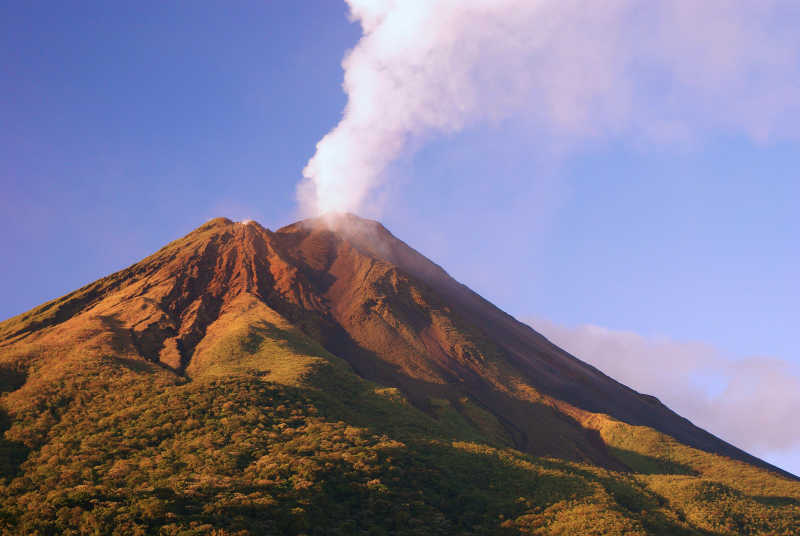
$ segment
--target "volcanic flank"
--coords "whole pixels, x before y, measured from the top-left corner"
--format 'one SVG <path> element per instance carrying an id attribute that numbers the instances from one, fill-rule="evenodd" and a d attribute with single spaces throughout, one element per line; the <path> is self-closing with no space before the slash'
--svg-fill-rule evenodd
<path id="1" fill-rule="evenodd" d="M 298 222 L 273 232 L 255 223 L 215 219 L 131 267 L 0 324 L 0 385 L 5 413 L 1 527 L 8 533 L 114 530 L 172 533 L 351 533 L 370 530 L 398 533 L 589 533 L 594 525 L 612 528 L 599 533 L 724 533 L 744 527 L 751 533 L 774 533 L 800 526 L 800 485 L 793 477 L 703 431 L 650 396 L 639 394 L 572 356 L 468 289 L 377 223 L 346 214 Z M 578 519 L 580 527 L 571 531 L 568 519 Z"/>

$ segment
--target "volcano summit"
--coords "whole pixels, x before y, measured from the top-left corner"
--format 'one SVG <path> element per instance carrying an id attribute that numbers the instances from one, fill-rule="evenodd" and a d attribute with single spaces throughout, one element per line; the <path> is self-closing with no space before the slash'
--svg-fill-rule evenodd
<path id="1" fill-rule="evenodd" d="M 298 222 L 273 232 L 255 223 L 215 219 L 136 264 L 0 324 L 1 443 L 0 527 L 8 534 L 794 534 L 800 524 L 800 481 L 700 429 L 653 398 L 628 388 L 561 349 L 465 287 L 376 222 L 345 214 Z"/>

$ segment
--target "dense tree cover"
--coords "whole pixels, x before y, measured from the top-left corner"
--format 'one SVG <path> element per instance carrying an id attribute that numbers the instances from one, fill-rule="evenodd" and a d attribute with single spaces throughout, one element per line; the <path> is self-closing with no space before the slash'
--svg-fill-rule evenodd
<path id="1" fill-rule="evenodd" d="M 490 441 L 480 441 L 474 428 L 443 411 L 438 419 L 414 409 L 395 392 L 376 388 L 334 365 L 323 366 L 302 385 L 293 386 L 267 381 L 256 371 L 189 380 L 110 358 L 45 388 L 12 422 L 6 418 L 4 481 L 0 493 L 0 525 L 5 534 L 427 534 L 591 534 L 792 534 L 800 523 L 800 505 L 793 484 L 760 471 L 765 488 L 755 497 L 724 483 L 692 474 L 624 474 L 574 462 L 533 458 Z M 787 495 L 769 495 L 776 490 Z"/>

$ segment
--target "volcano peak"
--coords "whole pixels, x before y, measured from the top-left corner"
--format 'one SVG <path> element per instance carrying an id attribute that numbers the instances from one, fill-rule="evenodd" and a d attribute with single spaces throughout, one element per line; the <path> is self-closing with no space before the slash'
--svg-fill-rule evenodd
<path id="1" fill-rule="evenodd" d="M 256 223 L 215 218 L 134 265 L 0 324 L 0 385 L 6 392 L 0 400 L 15 423 L 6 435 L 53 460 L 52 453 L 86 444 L 95 449 L 117 441 L 69 442 L 47 447 L 49 439 L 70 428 L 59 424 L 63 415 L 91 429 L 84 412 L 87 406 L 97 422 L 110 423 L 105 400 L 118 394 L 126 400 L 141 400 L 141 392 L 165 405 L 144 410 L 148 415 L 164 412 L 177 422 L 184 418 L 184 394 L 203 407 L 197 419 L 220 414 L 222 426 L 239 413 L 253 417 L 224 437 L 235 445 L 236 461 L 256 445 L 292 445 L 289 434 L 320 434 L 326 425 L 337 431 L 324 444 L 339 445 L 353 437 L 351 427 L 366 427 L 398 437 L 386 453 L 426 445 L 469 445 L 489 464 L 486 447 L 514 453 L 517 467 L 528 467 L 542 456 L 580 465 L 579 480 L 601 468 L 609 475 L 656 472 L 691 484 L 716 479 L 749 494 L 765 494 L 762 481 L 782 490 L 780 500 L 800 495 L 792 477 L 695 426 L 653 398 L 622 385 L 563 350 L 450 277 L 447 272 L 389 232 L 381 223 L 345 213 L 300 221 L 273 232 Z M 296 429 L 286 424 L 306 410 L 294 405 L 300 399 L 330 420 Z M 242 462 L 249 472 L 269 467 L 270 459 L 256 454 Z M 134 437 L 144 446 L 150 433 L 134 425 L 118 437 Z M 267 387 L 284 401 L 250 400 Z M 263 428 L 274 413 L 284 419 L 274 432 Z M 192 442 L 192 448 L 221 441 L 215 434 Z M 93 455 L 79 454 L 74 460 L 90 460 L 94 471 L 99 467 Z M 627 476 L 610 476 L 616 494 Z M 109 469 L 109 480 L 115 482 L 123 468 Z M 552 472 L 555 462 L 547 461 L 542 470 Z M 217 408 L 214 401 L 221 397 L 229 401 Z M 606 484 L 583 482 L 587 489 Z M 306 481 L 295 480 L 301 493 Z M 226 472 L 241 462 L 229 461 Z M 252 432 L 258 439 L 240 439 Z"/>

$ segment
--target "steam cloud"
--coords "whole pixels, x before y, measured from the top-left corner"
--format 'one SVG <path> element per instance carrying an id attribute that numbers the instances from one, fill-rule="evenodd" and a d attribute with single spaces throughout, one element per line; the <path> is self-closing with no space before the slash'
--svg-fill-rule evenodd
<path id="1" fill-rule="evenodd" d="M 672 409 L 702 427 L 745 450 L 763 455 L 778 452 L 787 452 L 800 447 L 800 428 L 792 425 L 800 412 L 800 369 L 789 361 L 768 357 L 728 358 L 707 344 L 646 338 L 631 332 L 619 331 L 588 325 L 573 328 L 558 325 L 543 319 L 530 321 L 532 326 L 556 344 L 617 380 L 641 392 L 657 396 Z"/>
<path id="2" fill-rule="evenodd" d="M 798 99 L 800 34 L 794 0 L 663 0 L 608 0 L 600 3 L 581 0 L 347 0 L 352 20 L 360 22 L 363 36 L 343 60 L 344 84 L 348 100 L 341 122 L 321 140 L 304 171 L 298 194 L 302 212 L 357 211 L 369 198 L 387 166 L 401 154 L 437 134 L 457 132 L 472 125 L 514 118 L 527 124 L 536 143 L 568 144 L 586 138 L 627 134 L 651 142 L 681 142 L 716 129 L 744 133 L 759 141 L 788 133 L 800 117 Z"/>

